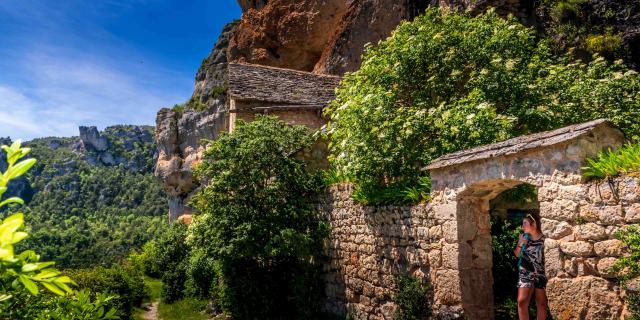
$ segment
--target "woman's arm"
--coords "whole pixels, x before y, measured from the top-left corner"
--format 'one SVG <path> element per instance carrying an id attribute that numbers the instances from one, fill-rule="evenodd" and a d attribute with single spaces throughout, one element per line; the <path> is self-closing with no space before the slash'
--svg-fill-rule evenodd
<path id="1" fill-rule="evenodd" d="M 519 257 L 522 246 L 525 242 L 525 240 L 523 235 L 522 233 L 519 237 L 519 240 L 514 251 L 514 255 L 517 257 Z"/>

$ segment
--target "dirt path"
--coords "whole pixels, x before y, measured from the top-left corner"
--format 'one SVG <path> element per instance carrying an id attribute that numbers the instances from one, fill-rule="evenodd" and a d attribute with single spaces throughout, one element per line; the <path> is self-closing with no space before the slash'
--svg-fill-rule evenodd
<path id="1" fill-rule="evenodd" d="M 149 305 L 147 311 L 142 315 L 142 319 L 145 320 L 158 320 L 158 301 L 155 301 Z"/>

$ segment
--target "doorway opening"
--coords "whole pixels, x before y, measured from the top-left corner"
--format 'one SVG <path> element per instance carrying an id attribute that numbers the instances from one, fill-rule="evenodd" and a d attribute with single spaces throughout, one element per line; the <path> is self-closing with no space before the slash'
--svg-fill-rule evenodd
<path id="1" fill-rule="evenodd" d="M 518 280 L 517 259 L 513 253 L 515 246 L 522 231 L 521 225 L 523 218 L 529 214 L 539 218 L 540 212 L 536 186 L 524 183 L 504 191 L 489 201 L 489 211 L 491 223 L 492 250 L 493 262 L 492 266 L 495 319 L 517 319 L 517 289 L 516 285 Z M 535 304 L 532 299 L 531 307 L 535 309 Z M 531 313 L 535 314 L 534 309 Z"/>

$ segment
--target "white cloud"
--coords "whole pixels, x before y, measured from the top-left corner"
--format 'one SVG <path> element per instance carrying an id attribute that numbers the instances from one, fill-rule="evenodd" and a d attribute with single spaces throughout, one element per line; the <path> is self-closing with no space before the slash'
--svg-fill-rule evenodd
<path id="1" fill-rule="evenodd" d="M 181 102 L 187 99 L 193 87 L 192 74 L 180 74 L 148 59 L 135 48 L 106 31 L 93 21 L 96 16 L 104 13 L 90 12 L 97 9 L 89 6 L 85 16 L 71 15 L 79 10 L 52 6 L 33 6 L 31 14 L 42 19 L 29 17 L 15 6 L 3 6 L 0 0 L 0 17 L 3 12 L 24 23 L 7 41 L 11 46 L 0 47 L 0 135 L 27 140 L 37 137 L 50 136 L 70 136 L 78 134 L 78 125 L 95 125 L 102 129 L 107 126 L 117 124 L 154 124 L 156 112 L 162 107 Z M 108 6 L 124 6 L 127 2 L 111 0 Z"/>
<path id="2" fill-rule="evenodd" d="M 154 124 L 155 114 L 160 107 L 187 99 L 178 92 L 165 92 L 153 85 L 153 78 L 166 76 L 142 69 L 131 67 L 129 72 L 120 69 L 120 65 L 114 64 L 107 59 L 88 56 L 82 56 L 69 59 L 66 54 L 51 54 L 40 52 L 24 56 L 18 67 L 23 73 L 22 80 L 28 84 L 21 88 L 5 83 L 0 83 L 0 135 L 26 139 L 44 136 L 63 136 L 78 135 L 78 125 L 96 125 L 102 128 L 115 124 Z"/>

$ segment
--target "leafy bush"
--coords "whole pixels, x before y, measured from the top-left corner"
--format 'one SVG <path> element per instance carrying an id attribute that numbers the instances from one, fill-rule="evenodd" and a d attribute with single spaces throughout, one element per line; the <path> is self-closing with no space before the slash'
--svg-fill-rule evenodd
<path id="1" fill-rule="evenodd" d="M 587 38 L 586 43 L 587 48 L 590 52 L 595 53 L 602 54 L 608 54 L 612 53 L 616 51 L 622 46 L 623 42 L 623 35 L 619 33 L 615 34 L 610 30 L 607 30 L 607 32 L 603 34 L 595 35 L 591 35 Z"/>
<path id="2" fill-rule="evenodd" d="M 574 63 L 569 56 L 555 57 L 551 54 L 546 41 L 538 41 L 534 30 L 526 28 L 513 19 L 501 19 L 493 10 L 473 18 L 466 14 L 445 13 L 444 9 L 431 8 L 412 22 L 403 22 L 387 40 L 366 48 L 360 70 L 346 75 L 337 91 L 337 96 L 326 112 L 332 118 L 326 127 L 331 139 L 331 161 L 341 175 L 353 177 L 365 199 L 385 187 L 403 189 L 417 185 L 423 167 L 442 154 L 527 134 L 603 117 L 608 118 L 633 139 L 640 139 L 640 76 L 619 63 L 610 64 L 600 57 L 588 64 Z"/>
<path id="3" fill-rule="evenodd" d="M 186 272 L 187 280 L 185 286 L 185 294 L 190 297 L 209 298 L 211 289 L 216 282 L 215 266 L 215 262 L 201 250 L 193 250 L 188 260 L 188 263 L 186 267 Z"/>
<path id="4" fill-rule="evenodd" d="M 611 178 L 617 176 L 621 173 L 627 173 L 640 171 L 640 143 L 633 144 L 627 144 L 613 152 L 610 148 L 607 152 L 600 152 L 596 159 L 587 159 L 588 166 L 582 168 L 584 176 L 589 177 L 600 178 L 598 179 Z"/>
<path id="5" fill-rule="evenodd" d="M 299 126 L 291 126 L 273 117 L 258 116 L 251 124 L 239 120 L 233 133 L 221 135 L 217 140 L 210 142 L 201 164 L 194 170 L 198 179 L 206 183 L 193 199 L 193 203 L 199 212 L 190 228 L 189 238 L 190 244 L 214 260 L 218 277 L 217 302 L 224 311 L 239 319 L 268 318 L 309 318 L 319 300 L 313 295 L 319 291 L 318 272 L 320 255 L 322 251 L 321 240 L 327 235 L 327 225 L 318 220 L 313 202 L 322 183 L 319 172 L 310 172 L 303 161 L 295 157 L 296 152 L 310 146 L 312 139 L 306 128 Z"/>
<path id="6" fill-rule="evenodd" d="M 67 271 L 75 280 L 80 288 L 88 290 L 92 292 L 102 292 L 117 296 L 106 303 L 107 306 L 120 310 L 123 318 L 128 319 L 131 317 L 134 307 L 140 306 L 147 293 L 144 282 L 143 274 L 131 266 L 126 266 L 116 265 L 111 268 L 106 268 L 98 266 L 91 269 L 76 269 Z"/>
<path id="7" fill-rule="evenodd" d="M 187 225 L 180 223 L 173 223 L 162 232 L 159 237 L 145 244 L 141 253 L 136 255 L 132 255 L 131 259 L 135 261 L 135 265 L 142 266 L 139 270 L 143 270 L 146 275 L 156 278 L 161 278 L 164 284 L 162 291 L 162 300 L 168 303 L 181 299 L 184 295 L 188 258 L 190 253 L 190 249 L 185 242 L 187 230 Z"/>
<path id="8" fill-rule="evenodd" d="M 617 273 L 619 278 L 624 283 L 635 278 L 640 277 L 640 226 L 636 225 L 632 225 L 627 228 L 616 232 L 615 236 L 623 242 L 628 251 L 628 253 L 618 259 L 618 260 L 611 270 Z M 627 295 L 626 300 L 632 319 L 640 319 L 640 292 L 631 292 Z"/>
<path id="9" fill-rule="evenodd" d="M 418 320 L 427 319 L 431 314 L 431 306 L 428 300 L 428 296 L 432 288 L 428 283 L 424 283 L 419 279 L 406 275 L 402 275 L 397 278 L 398 291 L 395 296 L 395 302 L 398 306 L 395 317 L 396 320 Z"/>
<path id="10" fill-rule="evenodd" d="M 164 303 L 172 303 L 181 299 L 184 297 L 185 283 L 187 279 L 186 272 L 186 266 L 184 262 L 177 264 L 172 264 L 172 268 L 164 271 L 161 278 L 163 283 L 162 292 L 161 296 Z"/>

